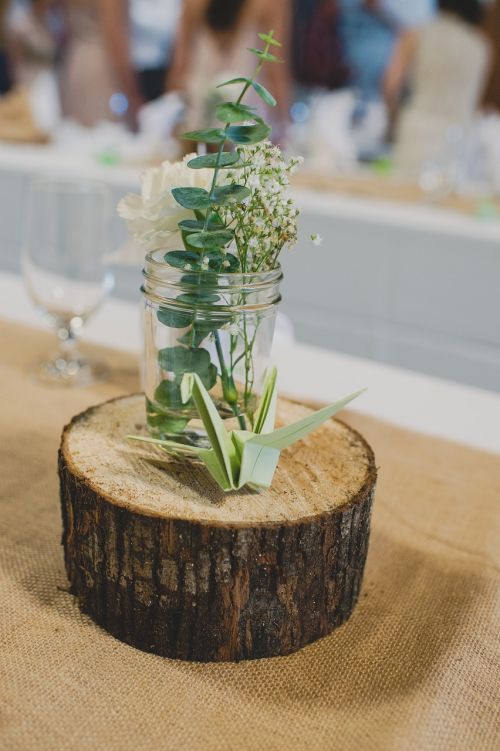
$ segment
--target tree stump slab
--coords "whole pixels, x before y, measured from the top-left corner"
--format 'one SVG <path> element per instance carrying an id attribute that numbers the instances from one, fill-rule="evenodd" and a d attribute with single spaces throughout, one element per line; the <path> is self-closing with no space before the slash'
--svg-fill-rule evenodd
<path id="1" fill-rule="evenodd" d="M 140 649 L 168 657 L 197 661 L 234 661 L 288 654 L 327 634 L 347 620 L 358 598 L 367 551 L 371 511 L 377 472 L 372 451 L 362 436 L 340 421 L 332 419 L 301 442 L 283 452 L 271 489 L 259 492 L 246 489 L 226 494 L 217 486 L 201 463 L 177 459 L 126 440 L 125 435 L 145 432 L 144 396 L 134 395 L 103 403 L 76 416 L 63 431 L 59 460 L 64 554 L 68 579 L 83 611 L 117 638 Z M 307 414 L 308 408 L 281 399 L 277 421 L 284 425 Z"/>

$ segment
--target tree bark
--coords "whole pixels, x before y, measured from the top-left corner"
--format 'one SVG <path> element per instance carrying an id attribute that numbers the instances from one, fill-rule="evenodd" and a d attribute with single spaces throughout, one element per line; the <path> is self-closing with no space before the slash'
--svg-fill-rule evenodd
<path id="1" fill-rule="evenodd" d="M 152 455 L 123 437 L 139 430 L 144 409 L 142 396 L 132 396 L 104 403 L 77 416 L 63 431 L 59 460 L 64 554 L 68 579 L 82 609 L 114 636 L 140 649 L 168 657 L 198 661 L 233 661 L 288 654 L 331 632 L 349 618 L 359 594 L 367 550 L 376 472 L 372 450 L 358 433 L 335 419 L 283 454 L 272 489 L 262 492 L 242 491 L 225 495 L 215 486 L 202 465 Z M 288 422 L 303 415 L 305 408 L 282 400 L 279 415 Z"/>

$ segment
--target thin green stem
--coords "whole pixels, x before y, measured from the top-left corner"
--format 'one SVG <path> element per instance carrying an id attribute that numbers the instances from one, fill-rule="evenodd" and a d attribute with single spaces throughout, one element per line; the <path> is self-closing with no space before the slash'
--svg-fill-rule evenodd
<path id="1" fill-rule="evenodd" d="M 221 158 L 227 138 L 225 136 L 224 139 L 219 145 L 214 169 L 214 173 L 209 194 L 212 199 L 213 197 L 213 193 L 217 184 L 217 180 L 220 169 Z M 246 82 L 236 102 L 238 106 L 243 99 L 243 98 L 255 79 L 259 75 L 264 63 L 264 60 L 260 60 L 253 74 Z M 208 226 L 211 209 L 206 213 L 203 231 L 206 231 Z M 270 44 L 267 42 L 263 53 L 267 54 L 270 48 Z M 225 135 L 231 123 L 226 123 L 223 131 Z"/>
<path id="2" fill-rule="evenodd" d="M 221 370 L 221 377 L 224 396 L 226 400 L 235 414 L 242 429 L 246 430 L 246 422 L 238 407 L 237 400 L 237 394 L 232 373 L 234 365 L 231 363 L 231 373 L 228 373 L 218 332 L 214 330 L 214 337 Z M 217 153 L 212 181 L 209 193 L 211 199 L 213 199 L 218 177 L 220 170 L 221 159 L 227 139 L 225 136 L 219 145 Z M 254 73 L 246 82 L 236 102 L 237 105 L 241 103 L 246 93 L 255 79 L 260 73 L 263 66 L 264 60 L 260 60 L 255 69 Z M 248 364 L 248 343 L 245 328 L 245 369 L 246 373 L 244 401 L 246 406 L 248 402 L 247 388 L 249 371 Z M 203 231 L 207 230 L 210 216 L 213 211 L 212 207 L 206 212 Z M 270 48 L 270 44 L 266 43 L 264 52 L 267 54 Z M 223 133 L 227 133 L 230 123 L 226 123 Z M 231 361 L 233 353 L 231 350 Z"/>
<path id="3" fill-rule="evenodd" d="M 246 423 L 244 415 L 242 415 L 238 407 L 237 391 L 234 382 L 233 377 L 228 372 L 218 331 L 214 331 L 214 337 L 216 349 L 219 360 L 221 371 L 221 377 L 223 389 L 223 394 L 225 399 L 231 408 L 237 419 L 241 429 L 246 431 Z"/>
<path id="4" fill-rule="evenodd" d="M 234 368 L 236 368 L 237 364 L 246 356 L 246 352 L 244 350 L 236 359 L 233 363 L 233 365 L 232 367 L 234 372 Z"/>
<path id="5" fill-rule="evenodd" d="M 217 354 L 219 359 L 222 385 L 224 398 L 230 406 L 238 420 L 241 429 L 246 430 L 246 421 L 238 406 L 238 393 L 234 383 L 233 372 L 235 364 L 233 359 L 236 348 L 231 337 L 230 356 L 231 364 L 229 373 L 225 362 L 224 355 L 218 330 L 213 331 Z M 253 362 L 252 351 L 255 339 L 255 334 L 249 349 L 249 345 L 245 320 L 244 329 L 245 386 L 244 403 L 246 409 L 249 400 L 248 389 Z M 215 161 L 214 170 L 209 193 L 210 201 L 214 201 L 218 178 L 221 167 L 222 154 L 226 143 L 228 139 L 226 135 L 231 124 L 226 122 L 223 132 L 224 136 L 219 145 Z M 265 60 L 260 58 L 251 77 L 247 79 L 236 101 L 236 106 L 241 103 L 245 95 L 261 71 Z M 206 211 L 203 226 L 203 232 L 207 231 L 211 215 L 216 211 L 213 203 Z M 246 253 L 242 258 L 238 249 L 242 271 L 246 271 Z M 264 55 L 268 55 L 271 45 L 267 41 L 264 51 Z M 205 256 L 205 247 L 202 251 L 202 262 Z"/>
<path id="6" fill-rule="evenodd" d="M 244 346 L 245 368 L 245 376 L 244 399 L 245 412 L 248 414 L 248 408 L 254 381 L 253 350 L 258 328 L 258 321 L 256 322 L 254 331 L 251 340 L 249 341 L 248 337 L 246 320 L 244 320 Z"/>

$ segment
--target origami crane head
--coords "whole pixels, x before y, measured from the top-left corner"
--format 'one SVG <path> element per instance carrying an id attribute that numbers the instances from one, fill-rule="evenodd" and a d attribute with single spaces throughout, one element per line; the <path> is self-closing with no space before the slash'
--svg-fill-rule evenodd
<path id="1" fill-rule="evenodd" d="M 277 372 L 274 367 L 267 376 L 259 406 L 255 415 L 254 430 L 227 430 L 211 398 L 197 374 L 190 373 L 185 375 L 181 387 L 182 400 L 186 403 L 192 396 L 211 444 L 210 448 L 195 447 L 173 441 L 137 436 L 126 436 L 130 439 L 154 444 L 167 453 L 195 457 L 203 461 L 215 481 L 227 492 L 239 489 L 246 485 L 255 488 L 269 488 L 272 482 L 280 456 L 280 452 L 306 436 L 364 391 L 358 391 L 285 427 L 275 429 L 275 422 L 277 402 Z"/>

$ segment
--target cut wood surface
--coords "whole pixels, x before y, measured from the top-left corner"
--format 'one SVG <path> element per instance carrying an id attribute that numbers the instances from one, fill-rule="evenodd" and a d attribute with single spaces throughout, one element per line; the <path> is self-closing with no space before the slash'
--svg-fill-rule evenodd
<path id="1" fill-rule="evenodd" d="M 213 481 L 202 464 L 177 459 L 126 440 L 126 434 L 144 432 L 144 396 L 134 395 L 101 404 L 74 418 L 63 433 L 59 465 L 66 569 L 73 589 L 83 609 L 115 636 L 137 647 L 171 657 L 205 661 L 234 660 L 287 654 L 326 634 L 347 619 L 358 597 L 368 544 L 370 514 L 376 478 L 374 459 L 371 449 L 360 435 L 340 421 L 330 420 L 303 441 L 283 452 L 271 489 L 259 492 L 245 489 L 226 495 Z M 279 423 L 286 424 L 308 413 L 307 408 L 282 399 L 278 412 Z"/>

